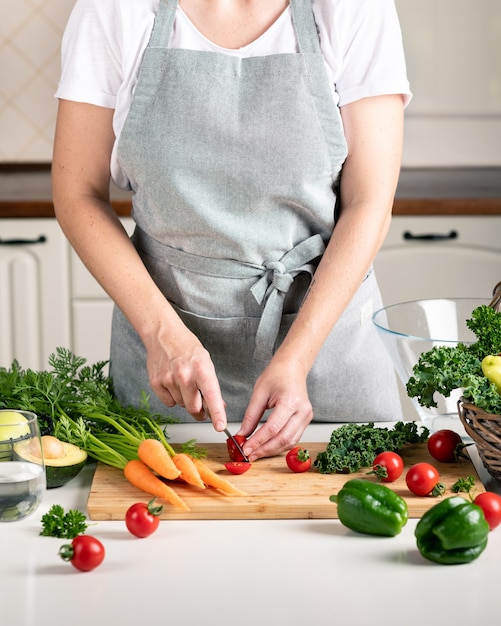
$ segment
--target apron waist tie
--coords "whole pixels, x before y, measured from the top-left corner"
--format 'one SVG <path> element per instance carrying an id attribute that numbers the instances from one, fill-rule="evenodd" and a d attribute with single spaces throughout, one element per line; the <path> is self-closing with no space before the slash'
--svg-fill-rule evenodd
<path id="1" fill-rule="evenodd" d="M 266 261 L 261 265 L 242 262 L 235 260 L 210 258 L 192 254 L 172 247 L 154 239 L 137 226 L 131 239 L 138 250 L 144 251 L 148 255 L 162 259 L 170 265 L 182 269 L 204 275 L 231 278 L 246 278 L 257 277 L 257 280 L 251 288 L 251 292 L 258 303 L 264 303 L 264 307 L 257 331 L 254 359 L 268 361 L 272 356 L 281 321 L 285 297 L 295 278 L 299 273 L 306 272 L 312 276 L 316 266 L 311 262 L 322 255 L 325 250 L 325 245 L 321 236 L 316 234 L 301 242 L 283 255 L 281 259 Z"/>
<path id="2" fill-rule="evenodd" d="M 258 360 L 269 361 L 271 357 L 279 330 L 284 306 L 285 296 L 297 275 L 302 272 L 306 272 L 313 276 L 315 266 L 309 262 L 322 255 L 325 249 L 324 243 L 320 235 L 315 235 L 300 243 L 283 255 L 279 261 L 267 261 L 263 264 L 265 271 L 251 289 L 252 294 L 258 303 L 266 302 L 257 331 L 254 358 Z"/>

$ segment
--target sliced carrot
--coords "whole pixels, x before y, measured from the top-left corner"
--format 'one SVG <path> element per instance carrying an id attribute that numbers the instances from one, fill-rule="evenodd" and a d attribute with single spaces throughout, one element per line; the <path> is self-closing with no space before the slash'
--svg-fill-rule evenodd
<path id="1" fill-rule="evenodd" d="M 159 497 L 178 508 L 187 511 L 191 510 L 182 498 L 169 486 L 156 476 L 148 466 L 142 461 L 138 459 L 134 459 L 127 462 L 124 469 L 124 474 L 127 480 L 133 485 L 151 495 Z"/>
<path id="2" fill-rule="evenodd" d="M 200 476 L 197 466 L 194 464 L 194 460 L 186 453 L 177 453 L 172 458 L 174 463 L 181 473 L 180 478 L 189 484 L 205 489 L 206 485 Z"/>
<path id="3" fill-rule="evenodd" d="M 193 462 L 197 468 L 202 479 L 206 484 L 220 491 L 226 495 L 235 496 L 244 496 L 248 494 L 236 487 L 229 481 L 212 470 L 199 459 L 194 458 Z"/>
<path id="4" fill-rule="evenodd" d="M 181 472 L 176 466 L 170 455 L 162 443 L 155 439 L 150 438 L 142 441 L 138 447 L 138 455 L 141 460 L 158 474 L 166 479 L 173 480 L 180 476 Z"/>

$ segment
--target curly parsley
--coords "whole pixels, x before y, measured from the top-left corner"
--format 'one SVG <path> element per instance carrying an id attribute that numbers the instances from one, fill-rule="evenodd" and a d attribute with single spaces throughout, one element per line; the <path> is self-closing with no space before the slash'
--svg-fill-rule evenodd
<path id="1" fill-rule="evenodd" d="M 88 526 L 86 522 L 86 516 L 81 512 L 74 509 L 69 509 L 66 513 L 61 505 L 53 505 L 49 511 L 43 515 L 41 519 L 42 523 L 42 529 L 39 535 L 61 538 L 72 539 L 79 535 L 84 534 Z"/>

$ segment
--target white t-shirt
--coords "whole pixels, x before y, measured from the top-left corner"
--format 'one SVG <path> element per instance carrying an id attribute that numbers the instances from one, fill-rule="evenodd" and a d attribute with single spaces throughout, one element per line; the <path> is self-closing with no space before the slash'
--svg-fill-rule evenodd
<path id="1" fill-rule="evenodd" d="M 114 130 L 116 137 L 111 166 L 112 177 L 118 186 L 127 187 L 127 181 L 117 165 L 116 146 L 131 102 L 144 52 L 149 40 L 159 0 L 77 0 L 67 24 L 62 43 L 62 73 L 56 94 L 57 98 L 88 103 L 114 109 Z M 407 75 L 400 26 L 393 0 L 312 0 L 312 6 L 335 102 L 339 106 L 370 96 L 394 93 L 403 94 L 406 105 L 411 97 Z M 214 44 L 200 33 L 179 6 L 168 47 L 220 52 L 245 57 L 297 52 L 297 45 L 290 8 L 257 40 L 238 50 L 228 50 Z"/>

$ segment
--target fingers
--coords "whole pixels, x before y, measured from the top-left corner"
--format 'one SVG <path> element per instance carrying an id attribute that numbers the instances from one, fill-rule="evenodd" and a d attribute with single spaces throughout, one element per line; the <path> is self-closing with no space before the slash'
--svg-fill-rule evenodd
<path id="1" fill-rule="evenodd" d="M 277 405 L 271 412 L 267 420 L 246 442 L 243 447 L 244 453 L 248 456 L 250 461 L 260 458 L 278 455 L 290 449 L 299 443 L 306 428 L 313 418 L 312 406 L 307 402 L 294 411 L 287 404 Z M 238 432 L 243 434 L 243 428 Z"/>

